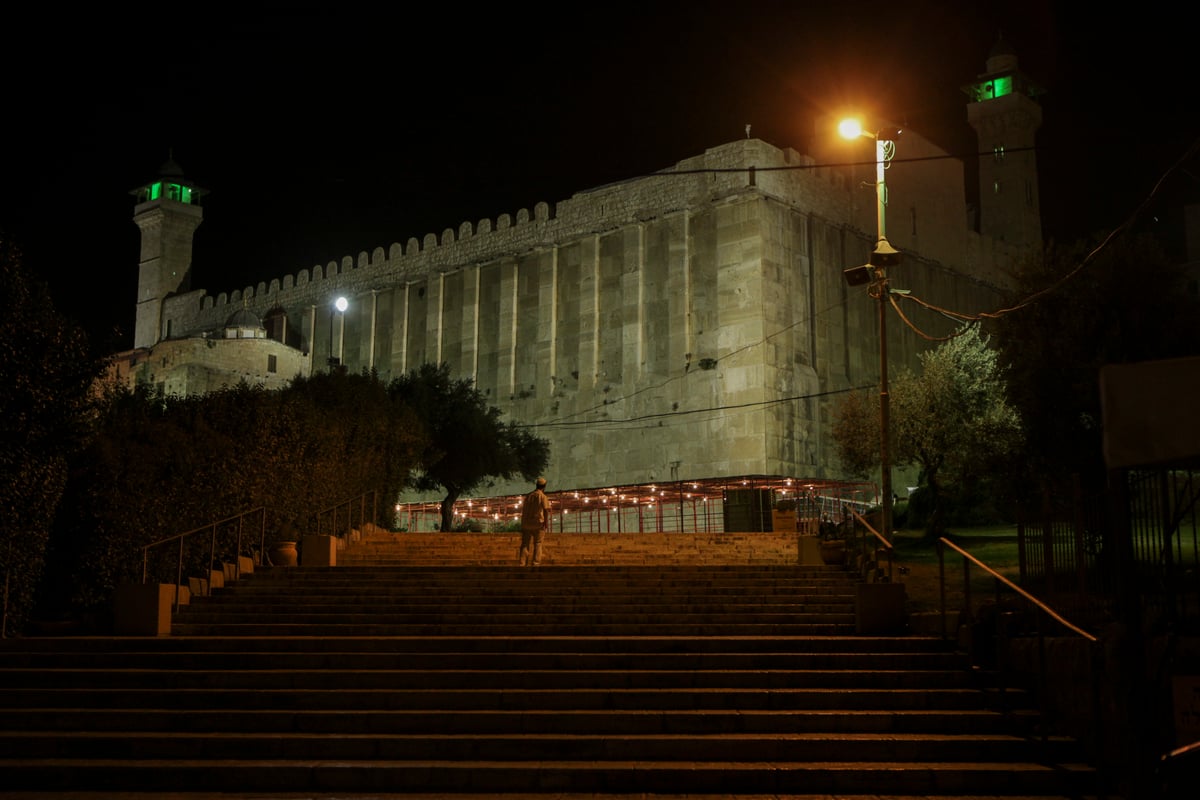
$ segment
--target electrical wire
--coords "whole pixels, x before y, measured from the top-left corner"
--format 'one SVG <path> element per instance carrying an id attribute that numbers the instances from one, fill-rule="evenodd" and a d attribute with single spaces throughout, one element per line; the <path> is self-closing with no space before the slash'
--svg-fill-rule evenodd
<path id="1" fill-rule="evenodd" d="M 524 425 L 518 427 L 541 428 L 571 428 L 581 426 L 595 427 L 601 425 L 610 425 L 619 424 L 623 427 L 631 423 L 666 418 L 675 418 L 696 414 L 711 413 L 758 408 L 801 400 L 813 399 L 874 388 L 874 384 L 807 394 L 797 395 L 750 403 L 745 403 L 711 407 L 702 409 L 680 410 L 650 414 L 628 418 L 604 420 L 599 422 L 582 420 L 570 422 L 566 421 Z"/>
<path id="2" fill-rule="evenodd" d="M 1047 286 L 1029 295 L 1014 305 L 992 311 L 967 314 L 942 308 L 909 293 L 898 295 L 933 311 L 967 322 L 981 321 L 985 319 L 996 319 L 1026 307 L 1041 298 L 1059 289 L 1083 270 L 1119 236 L 1132 226 L 1156 197 L 1169 177 L 1200 152 L 1200 137 L 1188 147 L 1180 158 L 1170 166 L 1158 180 L 1148 195 L 1128 217 L 1105 236 L 1101 242 L 1094 248 L 1072 269 Z M 900 313 L 901 317 L 914 331 L 918 330 Z"/>
<path id="3" fill-rule="evenodd" d="M 946 336 L 938 337 L 925 333 L 914 325 L 904 313 L 896 302 L 896 294 L 889 292 L 888 297 L 889 302 L 900 318 L 906 325 L 919 336 L 927 341 L 942 342 L 948 341 L 962 334 L 966 331 L 961 328 L 957 331 Z"/>
<path id="4" fill-rule="evenodd" d="M 609 408 L 614 405 L 631 399 L 648 391 L 655 391 L 677 381 L 686 379 L 690 374 L 695 374 L 690 371 L 690 361 L 682 374 L 672 376 L 655 385 L 647 386 L 612 400 L 569 414 L 562 418 L 562 424 L 582 415 Z M 818 311 L 813 317 L 805 316 L 761 339 L 729 352 L 713 360 L 714 365 L 735 355 L 762 345 L 800 325 L 819 319 L 824 315 L 845 305 L 846 299 Z M 581 421 L 573 424 L 598 424 L 594 421 Z"/>

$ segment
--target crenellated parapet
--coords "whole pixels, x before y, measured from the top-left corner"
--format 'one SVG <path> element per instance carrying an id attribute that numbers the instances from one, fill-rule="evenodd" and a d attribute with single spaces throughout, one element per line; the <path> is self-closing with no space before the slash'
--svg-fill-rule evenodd
<path id="1" fill-rule="evenodd" d="M 220 325 L 231 312 L 244 307 L 262 315 L 274 308 L 294 309 L 323 305 L 333 293 L 364 292 L 386 285 L 417 282 L 472 266 L 525 253 L 555 243 L 612 230 L 628 224 L 654 219 L 692 206 L 699 201 L 747 191 L 764 191 L 783 195 L 812 194 L 814 202 L 820 195 L 827 204 L 832 183 L 816 170 L 753 172 L 747 168 L 757 165 L 774 168 L 811 165 L 811 160 L 791 150 L 781 150 L 759 140 L 746 140 L 715 148 L 657 173 L 580 192 L 552 206 L 546 202 L 491 219 L 486 218 L 408 240 L 330 262 L 226 293 L 177 296 L 165 302 L 173 336 L 194 334 Z"/>
<path id="2" fill-rule="evenodd" d="M 532 252 L 635 225 L 749 193 L 758 194 L 840 226 L 847 222 L 870 240 L 874 216 L 873 193 L 864 189 L 858 173 L 848 167 L 820 167 L 812 157 L 753 138 L 715 147 L 656 173 L 581 191 L 553 206 L 542 202 L 528 209 L 450 228 L 376 248 L 227 293 L 214 295 L 192 293 L 168 299 L 163 306 L 172 336 L 193 335 L 219 327 L 232 312 L 245 307 L 263 317 L 274 309 L 284 309 L 293 322 L 307 310 L 325 309 L 333 296 L 362 294 L 398 286 L 421 284 L 473 267 L 519 257 Z M 940 212 L 954 198 L 923 200 L 931 210 L 919 212 L 915 203 L 909 204 L 902 180 L 892 187 L 894 219 L 911 223 L 911 231 L 896 223 L 888 234 L 900 249 L 958 242 L 952 248 L 960 253 L 968 249 L 962 220 Z M 986 275 L 995 256 L 987 244 L 972 239 L 970 271 Z M 929 144 L 910 138 L 905 145 L 924 156 Z M 962 183 L 950 180 L 951 195 Z M 307 329 L 301 337 L 307 341 L 313 332 Z"/>

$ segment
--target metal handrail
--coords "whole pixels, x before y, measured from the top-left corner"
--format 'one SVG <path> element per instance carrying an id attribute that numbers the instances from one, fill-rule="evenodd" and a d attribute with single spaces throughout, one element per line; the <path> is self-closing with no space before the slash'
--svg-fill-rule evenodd
<path id="1" fill-rule="evenodd" d="M 267 510 L 265 505 L 245 512 L 212 522 L 203 526 L 153 542 L 142 547 L 142 558 L 143 562 L 142 583 L 148 583 L 148 571 L 149 553 L 152 548 L 173 542 L 178 542 L 175 588 L 175 596 L 173 604 L 173 611 L 178 609 L 183 577 L 184 540 L 195 534 L 210 531 L 210 547 L 208 563 L 210 571 L 216 559 L 216 533 L 218 527 L 236 520 L 238 524 L 236 551 L 238 557 L 235 564 L 235 578 L 240 578 L 243 529 L 246 516 L 261 515 L 260 530 L 260 553 L 265 543 L 266 517 Z"/>
<path id="2" fill-rule="evenodd" d="M 1094 643 L 1099 642 L 1096 637 L 1067 620 L 1043 602 L 950 541 L 943 537 L 938 539 L 939 577 L 941 585 L 941 597 L 942 630 L 945 631 L 946 609 L 943 547 L 949 547 L 964 557 L 964 561 L 969 561 L 982 569 L 999 582 L 1004 584 L 1043 611 L 1058 623 Z M 965 573 L 964 594 L 964 604 L 969 609 L 970 585 Z M 964 574 L 970 567 L 964 563 Z"/>
<path id="3" fill-rule="evenodd" d="M 1176 748 L 1160 756 L 1156 768 L 1156 788 L 1160 796 L 1166 800 L 1177 800 L 1194 794 L 1194 780 L 1191 776 L 1196 774 L 1196 767 L 1200 762 L 1200 740 Z"/>
<path id="4" fill-rule="evenodd" d="M 371 497 L 371 519 L 378 519 L 378 490 L 372 490 L 350 500 L 342 502 L 328 508 L 319 511 L 314 514 L 315 531 L 317 535 L 321 534 L 322 526 L 321 521 L 327 514 L 330 518 L 330 525 L 329 536 L 339 536 L 337 524 L 339 515 L 339 510 L 345 507 L 346 511 L 346 525 L 342 530 L 347 530 L 353 527 L 353 505 L 356 501 L 360 504 L 358 516 L 360 525 L 367 519 L 366 500 Z"/>
<path id="5" fill-rule="evenodd" d="M 963 557 L 964 609 L 969 618 L 971 613 L 970 565 L 974 564 L 994 579 L 997 604 L 997 621 L 995 633 L 997 657 L 996 665 L 1000 694 L 1004 710 L 1008 711 L 1002 642 L 1010 637 L 999 613 L 1000 584 L 1006 586 L 1067 630 L 1080 636 L 1088 643 L 1092 668 L 1089 675 L 1090 681 L 1093 726 L 1090 730 L 1095 758 L 1100 753 L 1104 735 L 1104 722 L 1100 692 L 1101 680 L 1097 677 L 1102 661 L 1102 649 L 1097 637 L 1071 622 L 1045 603 L 946 538 L 938 538 L 939 573 L 942 635 L 946 637 L 946 588 L 944 554 L 947 547 Z M 1047 660 L 1045 652 L 1045 635 L 1040 624 L 1037 628 L 1038 652 L 1038 668 L 1037 675 L 1039 682 L 1038 702 L 1043 716 L 1049 717 Z M 1045 745 L 1049 735 L 1048 726 L 1042 726 L 1042 740 Z"/>
<path id="6" fill-rule="evenodd" d="M 878 556 L 881 550 L 887 555 L 887 582 L 893 582 L 894 578 L 893 566 L 894 562 L 894 545 L 890 542 L 878 531 L 857 511 L 852 508 L 847 507 L 855 520 L 873 536 L 876 541 L 874 562 L 878 563 Z M 864 537 L 860 544 L 860 550 L 865 553 L 869 537 Z"/>
<path id="7" fill-rule="evenodd" d="M 10 537 L 8 545 L 8 554 L 6 562 L 9 566 L 6 567 L 4 583 L 3 609 L 2 616 L 0 616 L 0 639 L 7 638 L 7 625 L 9 602 L 13 541 Z"/>

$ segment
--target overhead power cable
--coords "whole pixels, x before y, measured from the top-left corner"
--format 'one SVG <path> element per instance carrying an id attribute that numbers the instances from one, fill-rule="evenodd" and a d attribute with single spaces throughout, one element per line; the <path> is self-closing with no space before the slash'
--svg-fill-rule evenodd
<path id="1" fill-rule="evenodd" d="M 1012 306 L 991 311 L 968 314 L 939 307 L 910 293 L 898 294 L 903 298 L 908 299 L 930 310 L 967 322 L 996 319 L 1025 307 L 1060 288 L 1076 276 L 1086 267 L 1118 237 L 1134 224 L 1160 192 L 1167 179 L 1200 152 L 1200 137 L 1188 147 L 1181 157 L 1164 172 L 1147 196 L 1127 218 L 1115 228 L 1072 269 L 1047 286 L 1031 294 Z M 924 336 L 901 314 L 905 323 L 920 335 Z"/>
<path id="2" fill-rule="evenodd" d="M 874 388 L 874 384 L 800 395 L 795 395 L 750 403 L 733 404 L 699 409 L 681 410 L 641 415 L 643 416 L 597 421 L 568 421 L 523 425 L 516 427 L 543 428 L 569 428 L 583 426 L 591 427 L 618 423 L 626 424 L 664 418 L 769 406 L 801 400 L 812 399 Z"/>

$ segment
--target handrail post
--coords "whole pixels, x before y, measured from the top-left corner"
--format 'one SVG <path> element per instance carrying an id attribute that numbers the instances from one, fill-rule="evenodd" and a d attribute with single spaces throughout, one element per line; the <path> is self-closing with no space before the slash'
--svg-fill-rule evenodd
<path id="1" fill-rule="evenodd" d="M 174 597 L 173 613 L 177 612 L 180 604 L 180 593 L 182 577 L 182 567 L 184 548 L 184 537 L 179 537 L 179 544 L 177 562 L 177 573 Z"/>
<path id="2" fill-rule="evenodd" d="M 7 567 L 5 574 L 5 587 L 4 594 L 3 613 L 0 617 L 0 639 L 7 638 L 7 624 L 10 584 L 11 567 Z"/>
<path id="3" fill-rule="evenodd" d="M 260 533 L 260 563 L 265 547 L 265 535 L 267 515 L 267 509 L 264 505 L 261 510 Z"/>
<path id="4" fill-rule="evenodd" d="M 210 546 L 209 569 L 209 577 L 211 581 L 211 574 L 216 557 L 216 544 L 217 524 L 213 523 L 211 527 Z"/>
<path id="5" fill-rule="evenodd" d="M 1000 581 L 994 579 L 994 611 L 995 615 L 994 648 L 996 668 L 996 678 L 1000 700 L 1001 711 L 1005 714 L 1009 713 L 1009 699 L 1006 690 L 1008 677 L 1006 656 L 1008 651 L 1009 637 L 1009 626 L 1012 620 L 1001 610 L 1000 601 Z"/>
<path id="6" fill-rule="evenodd" d="M 1094 763 L 1104 763 L 1103 756 L 1105 749 L 1107 737 L 1107 729 L 1104 723 L 1103 702 L 1101 695 L 1101 688 L 1105 683 L 1100 679 L 1104 669 L 1105 659 L 1103 645 L 1098 640 L 1092 642 L 1090 647 L 1091 665 L 1091 672 L 1090 676 L 1092 700 L 1092 710 L 1094 723 L 1091 727 L 1092 735 L 1092 749 L 1091 758 Z"/>
<path id="7" fill-rule="evenodd" d="M 992 639 L 990 643 L 992 650 L 994 683 L 996 688 L 1000 714 L 1008 715 L 1007 699 L 1004 689 L 1006 683 L 1002 658 L 1002 640 L 1006 633 L 1006 627 L 1008 622 L 997 609 L 994 619 L 994 626 L 992 632 Z"/>
<path id="8" fill-rule="evenodd" d="M 947 629 L 947 610 L 944 553 L 944 545 L 940 540 L 936 543 L 936 547 L 939 563 L 939 586 L 941 621 L 941 630 L 943 639 L 948 638 Z"/>
<path id="9" fill-rule="evenodd" d="M 974 616 L 972 612 L 971 586 L 970 583 L 970 562 L 964 555 L 963 560 L 964 611 L 966 620 L 974 621 Z"/>
<path id="10" fill-rule="evenodd" d="M 238 524 L 235 554 L 235 568 L 234 572 L 236 580 L 240 580 L 241 574 L 241 551 L 244 519 L 245 515 L 243 514 L 238 516 Z"/>
<path id="11" fill-rule="evenodd" d="M 1049 720 L 1049 701 L 1048 697 L 1049 687 L 1048 667 L 1046 663 L 1045 644 L 1045 634 L 1040 624 L 1038 630 L 1039 672 L 1039 711 L 1044 720 Z M 1041 727 L 1041 735 L 1043 748 L 1047 746 L 1049 725 L 1044 721 Z M 1097 721 L 1100 717 L 1094 717 Z"/>

